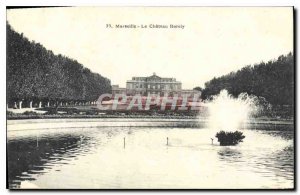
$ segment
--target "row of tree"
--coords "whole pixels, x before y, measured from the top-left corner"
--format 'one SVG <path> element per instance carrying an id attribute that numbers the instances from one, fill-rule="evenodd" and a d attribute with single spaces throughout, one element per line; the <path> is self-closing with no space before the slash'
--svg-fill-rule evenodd
<path id="1" fill-rule="evenodd" d="M 91 72 L 89 69 L 85 68 L 75 60 L 66 57 L 61 55 L 54 55 L 52 51 L 48 50 L 39 43 L 31 42 L 21 34 L 15 32 L 9 24 L 7 24 L 7 98 L 8 102 L 35 100 L 50 101 L 95 101 L 102 93 L 111 93 L 111 85 L 110 80 L 96 73 Z"/>
<path id="2" fill-rule="evenodd" d="M 244 92 L 260 97 L 264 97 L 268 102 L 275 106 L 294 106 L 294 61 L 294 57 L 292 53 L 287 54 L 289 55 L 283 56 L 279 56 L 277 60 L 273 60 L 266 63 L 264 62 L 259 63 L 252 66 L 247 66 L 236 72 L 232 72 L 228 74 L 211 80 L 205 83 L 205 87 L 202 91 L 202 99 L 207 99 L 213 95 L 219 94 L 222 89 L 227 89 L 229 93 L 236 97 L 241 93 Z"/>

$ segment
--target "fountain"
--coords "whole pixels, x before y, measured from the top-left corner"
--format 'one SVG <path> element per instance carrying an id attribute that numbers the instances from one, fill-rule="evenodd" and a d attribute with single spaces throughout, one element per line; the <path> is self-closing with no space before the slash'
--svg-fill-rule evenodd
<path id="1" fill-rule="evenodd" d="M 212 99 L 205 103 L 208 109 L 209 118 L 208 119 L 208 127 L 213 130 L 224 130 L 217 133 L 215 137 L 217 137 L 221 145 L 235 145 L 242 141 L 245 137 L 242 132 L 235 130 L 241 129 L 245 129 L 248 122 L 253 116 L 263 111 L 264 106 L 260 103 L 264 102 L 266 104 L 264 99 L 253 95 L 249 95 L 246 93 L 242 93 L 236 98 L 229 94 L 227 90 L 221 90 L 219 95 L 212 96 Z M 224 132 L 226 131 L 236 131 L 234 132 Z"/>

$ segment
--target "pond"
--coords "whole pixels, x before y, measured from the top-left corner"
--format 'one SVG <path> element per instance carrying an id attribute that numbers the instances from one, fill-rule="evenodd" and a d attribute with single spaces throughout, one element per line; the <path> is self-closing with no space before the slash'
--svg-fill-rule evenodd
<path id="1" fill-rule="evenodd" d="M 65 120 L 46 120 L 41 127 L 23 130 L 17 126 L 18 122 L 9 124 L 7 133 L 8 169 L 8 180 L 10 188 L 52 188 L 57 189 L 61 188 L 74 189 L 82 188 L 87 189 L 130 189 L 134 188 L 143 189 L 147 188 L 172 189 L 178 188 L 209 189 L 262 189 L 293 188 L 294 182 L 294 160 L 293 131 L 283 129 L 247 129 L 241 130 L 246 137 L 243 142 L 236 146 L 220 146 L 215 137 L 216 131 L 201 127 L 190 127 L 148 126 L 140 127 L 116 126 L 112 125 L 103 127 L 89 125 L 90 122 L 81 121 L 79 125 L 73 123 L 69 126 L 65 126 Z M 35 122 L 29 120 L 25 122 L 33 127 Z M 214 138 L 213 144 L 210 138 Z"/>

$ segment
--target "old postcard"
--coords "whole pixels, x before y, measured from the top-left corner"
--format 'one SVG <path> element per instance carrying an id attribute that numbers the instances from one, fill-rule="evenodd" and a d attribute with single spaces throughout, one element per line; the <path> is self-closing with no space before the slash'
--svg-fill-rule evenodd
<path id="1" fill-rule="evenodd" d="M 7 122 L 7 188 L 12 189 L 219 189 L 261 189 L 292 190 L 295 185 L 295 127 L 294 122 L 295 88 L 293 7 L 96 7 L 40 7 L 22 8 L 8 7 L 6 24 Z"/>

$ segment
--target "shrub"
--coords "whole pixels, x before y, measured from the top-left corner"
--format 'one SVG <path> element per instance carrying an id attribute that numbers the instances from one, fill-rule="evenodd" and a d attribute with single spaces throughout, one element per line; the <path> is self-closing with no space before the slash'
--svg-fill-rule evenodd
<path id="1" fill-rule="evenodd" d="M 221 131 L 217 133 L 215 137 L 218 138 L 218 142 L 220 142 L 220 145 L 223 146 L 237 145 L 239 142 L 243 142 L 243 140 L 245 137 L 242 132 L 238 131 L 232 132 L 229 132 Z"/>
<path id="2" fill-rule="evenodd" d="M 86 115 L 97 115 L 97 112 L 96 111 L 88 110 L 87 112 L 86 110 Z"/>
<path id="3" fill-rule="evenodd" d="M 67 110 L 67 114 L 71 115 L 76 114 L 77 114 L 77 112 L 73 110 Z"/>
<path id="4" fill-rule="evenodd" d="M 43 114 L 48 115 L 53 115 L 58 114 L 57 110 L 55 109 L 51 109 L 49 110 L 45 113 Z"/>
<path id="5" fill-rule="evenodd" d="M 33 111 L 26 111 L 22 114 L 25 115 L 37 115 L 39 114 Z"/>
<path id="6" fill-rule="evenodd" d="M 6 115 L 9 116 L 11 116 L 16 115 L 14 113 L 10 111 L 6 111 Z"/>

